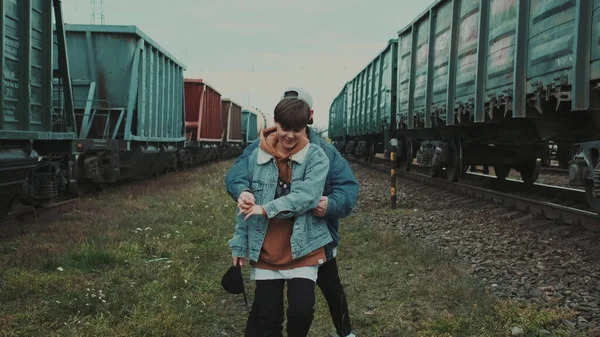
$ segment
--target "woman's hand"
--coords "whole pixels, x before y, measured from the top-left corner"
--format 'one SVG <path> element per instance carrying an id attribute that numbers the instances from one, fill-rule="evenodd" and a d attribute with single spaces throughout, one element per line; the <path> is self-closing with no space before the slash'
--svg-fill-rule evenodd
<path id="1" fill-rule="evenodd" d="M 233 266 L 237 266 L 237 265 L 239 261 L 239 265 L 243 267 L 245 263 L 245 259 L 244 258 L 234 257 L 232 259 Z"/>
<path id="2" fill-rule="evenodd" d="M 266 213 L 263 207 L 259 205 L 255 205 L 250 208 L 246 209 L 240 209 L 240 212 L 237 214 L 239 215 L 243 213 L 247 214 L 246 215 L 244 219 L 245 220 L 246 220 L 252 215 L 265 215 Z"/>

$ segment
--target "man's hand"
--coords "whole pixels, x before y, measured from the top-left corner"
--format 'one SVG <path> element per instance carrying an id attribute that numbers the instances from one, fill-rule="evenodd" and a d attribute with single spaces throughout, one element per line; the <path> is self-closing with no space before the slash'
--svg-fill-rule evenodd
<path id="1" fill-rule="evenodd" d="M 328 199 L 326 196 L 322 196 L 318 205 L 317 208 L 314 209 L 313 214 L 318 217 L 324 217 L 326 212 L 328 203 Z"/>
<path id="2" fill-rule="evenodd" d="M 238 199 L 238 208 L 242 211 L 246 211 L 250 209 L 251 207 L 255 205 L 255 198 L 252 193 L 245 191 L 240 194 L 240 195 Z"/>

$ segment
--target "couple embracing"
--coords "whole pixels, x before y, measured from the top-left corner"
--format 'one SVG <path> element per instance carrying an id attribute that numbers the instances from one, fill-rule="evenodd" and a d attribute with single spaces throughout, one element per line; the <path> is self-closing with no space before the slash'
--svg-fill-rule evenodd
<path id="1" fill-rule="evenodd" d="M 226 176 L 227 191 L 238 204 L 234 236 L 229 242 L 234 265 L 243 265 L 249 262 L 251 279 L 256 281 L 255 299 L 246 324 L 246 337 L 282 336 L 284 316 L 284 285 L 287 280 L 287 332 L 289 337 L 307 337 L 314 316 L 315 284 L 318 285 L 327 301 L 332 319 L 339 337 L 353 337 L 346 298 L 339 276 L 335 258 L 339 239 L 339 218 L 346 217 L 351 211 L 358 196 L 358 185 L 347 162 L 332 145 L 323 140 L 308 126 L 313 121 L 312 98 L 304 90 L 297 88 L 287 89 L 274 111 L 275 126 L 262 131 L 258 140 L 251 144 L 237 160 Z"/>

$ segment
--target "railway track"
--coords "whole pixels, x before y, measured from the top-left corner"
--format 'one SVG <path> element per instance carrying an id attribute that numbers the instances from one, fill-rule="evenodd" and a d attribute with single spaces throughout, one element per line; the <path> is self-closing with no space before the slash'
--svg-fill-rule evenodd
<path id="1" fill-rule="evenodd" d="M 15 212 L 0 218 L 0 226 L 18 226 L 30 223 L 33 221 L 48 220 L 63 213 L 65 213 L 74 208 L 82 198 L 96 197 L 109 192 L 123 188 L 147 183 L 149 179 L 156 179 L 162 177 L 187 171 L 201 168 L 205 163 L 195 166 L 168 172 L 159 175 L 155 177 L 138 180 L 132 180 L 119 182 L 109 187 L 96 191 L 85 194 L 79 197 L 73 197 L 68 199 L 58 200 L 50 203 L 42 207 L 37 208 L 33 206 L 19 204 L 15 208 Z M 210 163 L 216 163 L 225 160 L 230 160 L 226 158 L 212 162 Z"/>
<path id="2" fill-rule="evenodd" d="M 564 168 L 554 167 L 543 167 L 541 168 L 542 172 L 547 173 L 554 174 L 567 175 L 569 174 L 569 170 Z"/>
<path id="3" fill-rule="evenodd" d="M 587 209 L 585 191 L 541 184 L 535 184 L 529 188 L 520 181 L 509 179 L 502 181 L 490 176 L 476 173 L 466 173 L 464 181 L 451 183 L 444 179 L 435 178 L 419 172 L 405 171 L 397 169 L 395 174 L 400 178 L 411 180 L 445 190 L 456 194 L 497 204 L 561 223 L 580 226 L 593 231 L 600 231 L 600 216 Z M 346 156 L 347 160 L 382 172 L 391 173 L 392 165 L 375 162 L 369 162 Z M 532 196 L 545 198 L 546 200 L 533 199 Z"/>

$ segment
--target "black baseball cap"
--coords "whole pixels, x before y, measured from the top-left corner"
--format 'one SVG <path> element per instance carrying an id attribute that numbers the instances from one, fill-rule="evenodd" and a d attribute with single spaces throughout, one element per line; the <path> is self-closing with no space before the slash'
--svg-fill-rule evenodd
<path id="1" fill-rule="evenodd" d="M 241 266 L 240 268 L 239 264 L 235 266 L 231 266 L 223 276 L 221 282 L 222 287 L 229 293 L 234 294 L 244 294 L 245 302 L 247 306 L 247 300 L 241 270 Z"/>

